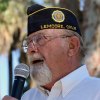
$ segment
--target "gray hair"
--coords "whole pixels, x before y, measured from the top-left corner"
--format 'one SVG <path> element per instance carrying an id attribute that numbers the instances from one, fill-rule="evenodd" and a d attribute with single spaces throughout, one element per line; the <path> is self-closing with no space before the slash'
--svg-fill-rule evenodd
<path id="1" fill-rule="evenodd" d="M 65 28 L 65 31 L 68 35 L 73 36 L 73 35 L 78 37 L 80 41 L 80 46 L 79 50 L 80 54 L 80 58 L 82 61 L 85 56 L 85 52 L 86 50 L 85 49 L 85 45 L 83 41 L 83 37 L 81 36 L 76 32 L 70 30 L 66 30 Z"/>

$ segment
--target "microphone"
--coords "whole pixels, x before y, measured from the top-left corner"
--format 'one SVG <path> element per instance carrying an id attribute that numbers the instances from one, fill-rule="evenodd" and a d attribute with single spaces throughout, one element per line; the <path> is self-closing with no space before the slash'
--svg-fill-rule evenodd
<path id="1" fill-rule="evenodd" d="M 29 68 L 26 64 L 20 63 L 22 64 L 17 65 L 14 71 L 14 77 L 15 75 L 14 83 L 12 89 L 12 91 L 11 96 L 14 97 L 19 100 L 21 99 L 21 96 L 23 91 L 25 80 L 26 79 L 28 78 L 29 74 Z"/>

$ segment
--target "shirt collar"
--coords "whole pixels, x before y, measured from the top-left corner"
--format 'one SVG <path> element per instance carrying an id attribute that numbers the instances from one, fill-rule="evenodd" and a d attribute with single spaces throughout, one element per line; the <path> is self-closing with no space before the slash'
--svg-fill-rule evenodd
<path id="1" fill-rule="evenodd" d="M 87 65 L 84 65 L 82 66 L 69 74 L 63 78 L 61 79 L 62 87 L 62 92 L 63 98 L 65 96 L 77 85 L 84 79 L 89 76 L 86 66 Z"/>
<path id="2" fill-rule="evenodd" d="M 37 87 L 41 92 L 45 94 L 45 96 L 49 96 L 50 91 L 40 86 L 37 86 Z"/>

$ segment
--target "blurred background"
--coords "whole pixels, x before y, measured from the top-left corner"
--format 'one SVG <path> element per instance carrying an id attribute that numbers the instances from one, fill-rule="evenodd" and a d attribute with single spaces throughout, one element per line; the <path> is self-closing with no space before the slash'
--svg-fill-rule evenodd
<path id="1" fill-rule="evenodd" d="M 83 60 L 86 64 L 88 68 L 89 72 L 91 76 L 100 77 L 100 0 L 0 0 L 0 100 L 5 95 L 9 95 L 11 92 L 14 76 L 14 68 L 20 63 L 24 63 L 28 64 L 27 58 L 26 54 L 22 51 L 21 44 L 22 46 L 22 41 L 25 37 L 27 32 L 27 14 L 26 16 L 27 7 L 35 3 L 36 3 L 49 7 L 54 6 L 59 7 L 63 7 L 71 10 L 75 13 L 78 18 L 82 34 L 84 34 L 84 41 L 86 45 L 86 56 Z M 26 84 L 25 82 L 25 86 L 24 91 L 25 91 L 30 88 L 35 84 L 31 82 L 29 78 L 28 78 Z"/>

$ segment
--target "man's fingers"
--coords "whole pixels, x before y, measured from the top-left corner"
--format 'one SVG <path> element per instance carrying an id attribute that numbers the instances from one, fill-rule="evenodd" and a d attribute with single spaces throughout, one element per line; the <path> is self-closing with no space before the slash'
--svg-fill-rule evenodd
<path id="1" fill-rule="evenodd" d="M 10 96 L 4 96 L 2 100 L 19 100 Z"/>

